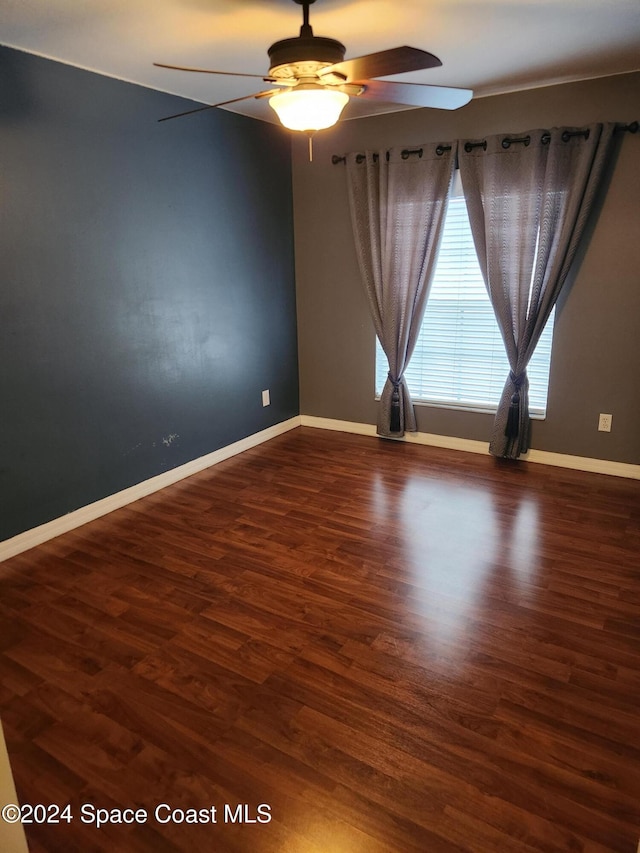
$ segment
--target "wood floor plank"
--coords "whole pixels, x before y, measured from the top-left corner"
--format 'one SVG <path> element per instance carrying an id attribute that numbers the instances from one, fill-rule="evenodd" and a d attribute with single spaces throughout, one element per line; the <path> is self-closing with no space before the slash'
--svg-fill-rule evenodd
<path id="1" fill-rule="evenodd" d="M 70 804 L 75 818 L 68 824 L 26 826 L 27 838 L 34 853 L 66 851 L 265 853 L 636 853 L 640 823 L 640 486 L 636 481 L 300 427 L 0 565 L 0 714 L 21 802 Z M 107 810 L 145 809 L 143 823 L 108 822 L 100 828 L 80 819 L 82 804 Z M 153 813 L 162 802 L 178 816 L 165 822 Z M 216 809 L 216 822 L 197 822 L 197 812 Z M 257 821 L 259 804 L 268 804 L 270 821 Z"/>

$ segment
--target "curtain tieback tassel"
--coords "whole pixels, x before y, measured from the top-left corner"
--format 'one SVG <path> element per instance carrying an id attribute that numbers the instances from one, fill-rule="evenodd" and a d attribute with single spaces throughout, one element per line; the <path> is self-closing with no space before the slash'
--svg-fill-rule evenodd
<path id="1" fill-rule="evenodd" d="M 393 386 L 393 390 L 391 400 L 390 427 L 390 432 L 401 432 L 400 413 L 400 388 L 401 380 L 392 376 L 390 372 L 387 377 Z"/>
<path id="2" fill-rule="evenodd" d="M 519 374 L 510 371 L 509 377 L 516 389 L 511 399 L 504 433 L 507 438 L 517 438 L 519 434 L 520 412 L 520 389 L 526 377 L 526 370 Z"/>

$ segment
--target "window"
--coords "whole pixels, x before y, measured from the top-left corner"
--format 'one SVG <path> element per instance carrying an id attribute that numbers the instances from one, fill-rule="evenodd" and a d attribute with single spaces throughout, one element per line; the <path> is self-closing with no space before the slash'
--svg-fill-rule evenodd
<path id="1" fill-rule="evenodd" d="M 413 400 L 443 407 L 495 412 L 510 369 L 501 336 L 478 263 L 458 171 L 456 171 L 435 272 L 419 337 L 405 376 Z M 528 367 L 530 412 L 533 417 L 545 417 L 546 409 L 554 319 L 552 312 Z M 378 341 L 376 347 L 376 395 L 380 395 L 388 373 L 388 362 Z"/>

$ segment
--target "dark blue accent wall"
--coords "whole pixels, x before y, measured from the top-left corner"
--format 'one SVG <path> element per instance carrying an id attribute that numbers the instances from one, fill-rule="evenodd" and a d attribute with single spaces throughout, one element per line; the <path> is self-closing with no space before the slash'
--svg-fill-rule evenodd
<path id="1" fill-rule="evenodd" d="M 4 539 L 142 481 L 289 418 L 299 413 L 289 138 L 280 128 L 218 110 L 159 124 L 156 119 L 194 106 L 191 102 L 0 47 L 0 539 Z M 272 406 L 263 409 L 260 391 L 269 388 Z"/>

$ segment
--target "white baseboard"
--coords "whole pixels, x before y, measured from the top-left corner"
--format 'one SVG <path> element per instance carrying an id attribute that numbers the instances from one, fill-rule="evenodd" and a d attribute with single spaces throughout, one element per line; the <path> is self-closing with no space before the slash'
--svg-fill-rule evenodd
<path id="1" fill-rule="evenodd" d="M 594 473 L 598 473 L 640 480 L 640 465 L 556 453 L 532 449 L 520 458 L 524 461 Z M 483 454 L 488 454 L 489 443 L 449 436 L 417 432 L 419 433 L 406 433 L 404 437 L 391 440 L 404 441 L 410 443 Z M 305 415 L 301 415 L 301 425 L 362 435 L 376 436 L 376 425 L 349 422 Z"/>
<path id="2" fill-rule="evenodd" d="M 594 473 L 598 473 L 632 479 L 640 479 L 640 465 L 593 458 L 574 456 L 532 449 L 521 458 L 527 461 L 537 463 Z"/>
<path id="3" fill-rule="evenodd" d="M 137 484 L 37 527 L 24 532 L 0 543 L 0 562 L 34 547 L 166 487 L 282 434 L 300 425 L 300 417 L 296 416 L 224 447 L 218 450 Z"/>

